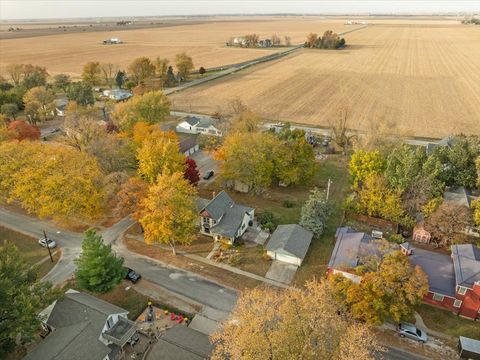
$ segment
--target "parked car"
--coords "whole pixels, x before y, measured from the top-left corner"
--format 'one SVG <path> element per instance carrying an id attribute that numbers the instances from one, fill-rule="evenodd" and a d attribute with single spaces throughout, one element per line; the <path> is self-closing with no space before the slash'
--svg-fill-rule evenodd
<path id="1" fill-rule="evenodd" d="M 208 171 L 207 171 L 203 178 L 205 180 L 207 180 L 214 176 L 214 171 L 212 170 Z"/>
<path id="2" fill-rule="evenodd" d="M 128 268 L 125 268 L 127 271 L 125 278 L 126 279 L 130 280 L 131 282 L 135 284 L 136 283 L 141 279 L 141 275 L 137 273 L 132 269 Z"/>
<path id="3" fill-rule="evenodd" d="M 56 242 L 54 241 L 55 240 L 42 238 L 38 240 L 38 242 L 41 246 L 45 247 L 54 248 L 56 247 Z"/>
<path id="4" fill-rule="evenodd" d="M 424 343 L 427 341 L 427 334 L 423 331 L 419 329 L 415 326 L 411 324 L 404 323 L 400 323 L 398 326 L 398 331 L 401 337 L 406 337 L 415 340 L 419 342 Z"/>

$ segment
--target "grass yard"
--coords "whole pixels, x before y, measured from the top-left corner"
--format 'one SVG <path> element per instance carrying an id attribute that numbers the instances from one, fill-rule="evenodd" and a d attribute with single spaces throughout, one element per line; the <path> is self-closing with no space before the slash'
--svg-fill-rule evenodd
<path id="1" fill-rule="evenodd" d="M 462 318 L 451 313 L 451 312 L 428 305 L 423 304 L 418 307 L 417 311 L 421 316 L 424 321 L 426 326 L 432 330 L 443 332 L 452 336 L 464 336 L 480 340 L 480 324 L 474 321 Z"/>
<path id="2" fill-rule="evenodd" d="M 256 274 L 264 277 L 271 265 L 272 261 L 268 260 L 263 257 L 264 251 L 263 247 L 260 245 L 251 247 L 241 246 L 235 248 L 238 252 L 238 262 L 230 265 L 240 268 L 242 270 Z"/>
<path id="3" fill-rule="evenodd" d="M 4 244 L 4 241 L 9 241 L 15 244 L 24 258 L 26 262 L 32 266 L 40 261 L 49 255 L 47 249 L 39 245 L 37 239 L 12 230 L 11 229 L 0 226 L 0 244 Z M 54 263 L 52 263 L 48 260 L 39 265 L 39 278 L 43 276 L 51 270 L 60 257 L 60 250 L 54 257 Z M 53 253 L 56 249 L 52 249 Z"/>

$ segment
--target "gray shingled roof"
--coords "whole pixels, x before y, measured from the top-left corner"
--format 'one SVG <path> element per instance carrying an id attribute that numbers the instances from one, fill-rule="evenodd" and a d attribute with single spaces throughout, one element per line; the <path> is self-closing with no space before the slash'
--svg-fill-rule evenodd
<path id="1" fill-rule="evenodd" d="M 102 330 L 109 315 L 128 312 L 123 309 L 87 294 L 70 291 L 66 293 L 64 298 L 57 301 L 53 307 L 51 312 L 46 322 L 50 326 L 56 329 L 35 347 L 24 359 L 31 360 L 37 359 L 48 360 L 53 359 L 57 360 L 66 359 L 76 360 L 91 359 L 102 359 L 112 350 L 99 340 Z"/>
<path id="2" fill-rule="evenodd" d="M 413 252 L 413 254 L 408 258 L 413 266 L 419 265 L 428 277 L 429 287 L 430 291 L 440 294 L 451 296 L 455 296 L 455 273 L 453 264 L 449 256 L 441 253 L 416 248 Z"/>
<path id="3" fill-rule="evenodd" d="M 314 234 L 310 231 L 305 229 L 301 226 L 296 224 L 289 224 L 287 225 L 279 225 L 272 235 L 266 247 L 266 251 L 280 252 L 295 256 L 303 260 L 307 252 Z"/>
<path id="4" fill-rule="evenodd" d="M 187 116 L 182 120 L 186 122 L 191 126 L 194 126 L 200 122 L 200 118 L 193 116 Z"/>
<path id="5" fill-rule="evenodd" d="M 217 221 L 224 215 L 228 208 L 232 207 L 233 204 L 234 206 L 234 202 L 231 198 L 225 191 L 221 191 L 220 193 L 205 206 L 204 210 L 206 210 L 211 217 L 216 221 Z"/>
<path id="6" fill-rule="evenodd" d="M 188 138 L 185 138 L 179 142 L 179 148 L 181 153 L 183 153 L 189 150 L 197 145 L 197 142 L 195 138 L 191 137 L 186 137 Z"/>
<path id="7" fill-rule="evenodd" d="M 230 238 L 236 237 L 235 236 L 243 221 L 245 214 L 253 210 L 252 208 L 247 207 L 240 205 L 234 204 L 229 208 L 227 208 L 223 216 L 218 223 L 211 228 L 211 232 Z"/>
<path id="8" fill-rule="evenodd" d="M 203 118 L 202 117 L 196 126 L 198 128 L 207 128 L 212 125 L 213 125 L 213 121 L 209 119 Z"/>
<path id="9" fill-rule="evenodd" d="M 363 232 L 359 232 L 347 227 L 342 227 L 337 229 L 336 234 L 336 241 L 328 266 L 330 268 L 336 269 L 347 268 L 351 269 L 358 266 L 360 258 L 377 252 L 376 246 L 369 246 L 371 242 L 376 241 L 373 237 Z"/>
<path id="10" fill-rule="evenodd" d="M 452 253 L 453 264 L 455 271 L 455 280 L 457 285 L 463 286 L 472 287 L 475 281 L 480 281 L 480 249 L 472 244 L 464 244 L 460 245 L 453 245 L 451 249 Z"/>

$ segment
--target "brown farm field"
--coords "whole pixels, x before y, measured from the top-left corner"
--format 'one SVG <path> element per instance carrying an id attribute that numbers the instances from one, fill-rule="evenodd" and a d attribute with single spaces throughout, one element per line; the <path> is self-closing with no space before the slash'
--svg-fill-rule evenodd
<path id="1" fill-rule="evenodd" d="M 220 66 L 248 60 L 281 50 L 281 48 L 271 49 L 243 49 L 226 47 L 225 43 L 229 38 L 255 32 L 262 37 L 269 37 L 274 33 L 281 36 L 290 35 L 293 44 L 302 43 L 308 33 L 313 31 L 320 33 L 330 29 L 340 32 L 352 29 L 352 26 L 346 26 L 341 18 L 331 20 L 318 17 L 287 17 L 283 18 L 269 17 L 253 19 L 227 20 L 221 18 L 194 24 L 159 27 L 155 28 L 100 32 L 98 31 L 22 38 L 0 39 L 0 74 L 5 74 L 5 65 L 12 63 L 30 63 L 47 67 L 50 74 L 67 73 L 75 77 L 80 75 L 83 64 L 89 61 L 107 62 L 119 65 L 125 69 L 135 57 L 144 56 L 154 58 L 158 56 L 167 58 L 172 61 L 177 53 L 185 51 L 192 57 L 196 68 Z M 120 45 L 103 45 L 102 40 L 117 36 L 125 43 Z"/>
<path id="2" fill-rule="evenodd" d="M 412 135 L 430 137 L 441 137 L 449 134 L 462 132 L 480 134 L 480 28 L 460 25 L 458 21 L 391 21 L 382 19 L 364 29 L 345 35 L 348 47 L 341 51 L 323 50 L 303 50 L 282 59 L 256 66 L 227 77 L 172 95 L 173 107 L 178 110 L 209 113 L 226 108 L 230 99 L 239 98 L 267 119 L 326 126 L 342 107 L 349 108 L 351 129 L 366 129 L 370 123 L 382 120 L 392 121 Z"/>

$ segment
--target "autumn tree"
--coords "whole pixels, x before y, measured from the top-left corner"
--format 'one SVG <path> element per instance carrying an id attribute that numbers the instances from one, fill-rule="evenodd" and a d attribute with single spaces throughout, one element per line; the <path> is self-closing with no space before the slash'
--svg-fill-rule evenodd
<path id="1" fill-rule="evenodd" d="M 128 69 L 131 79 L 136 83 L 134 84 L 139 84 L 143 82 L 148 79 L 152 78 L 155 74 L 156 69 L 155 66 L 149 58 L 145 57 L 140 57 L 135 59 L 129 66 Z"/>
<path id="2" fill-rule="evenodd" d="M 83 67 L 82 73 L 81 78 L 82 76 L 82 81 L 91 86 L 94 86 L 99 84 L 101 77 L 101 67 L 99 62 L 98 62 L 90 61 L 92 62 L 87 62 Z"/>
<path id="3" fill-rule="evenodd" d="M 314 33 L 309 33 L 311 34 L 308 34 L 305 44 L 306 47 L 311 48 L 316 47 L 318 40 L 318 34 Z"/>
<path id="4" fill-rule="evenodd" d="M 75 276 L 77 283 L 81 288 L 98 293 L 104 293 L 113 289 L 116 285 L 122 281 L 126 274 L 126 270 L 123 267 L 123 258 L 117 256 L 113 253 L 111 244 L 105 244 L 102 236 L 97 234 L 95 229 L 91 228 L 85 232 L 85 237 L 82 242 L 82 252 L 79 258 L 75 259 L 75 263 L 77 266 Z"/>
<path id="5" fill-rule="evenodd" d="M 38 268 L 27 263 L 22 252 L 20 252 L 13 242 L 6 241 L 0 245 L 0 350 L 0 359 L 6 357 L 8 353 L 12 352 L 17 344 L 24 345 L 36 339 L 41 324 L 41 320 L 38 316 L 38 311 L 44 308 L 56 299 L 59 295 L 58 291 L 53 290 L 50 284 L 38 280 Z"/>
<path id="6" fill-rule="evenodd" d="M 361 150 L 357 150 L 351 157 L 349 165 L 349 171 L 353 181 L 353 189 L 360 189 L 367 177 L 374 175 L 382 174 L 384 172 L 386 164 L 385 160 L 380 154 L 378 150 L 368 152 Z"/>
<path id="7" fill-rule="evenodd" d="M 187 245 L 193 240 L 196 232 L 196 224 L 197 216 L 195 198 L 197 193 L 195 188 L 183 177 L 183 172 L 175 172 L 158 176 L 155 183 L 150 187 L 147 195 L 142 202 L 143 214 L 139 221 L 144 230 L 145 241 L 149 244 L 157 243 L 168 244 L 172 249 L 173 254 L 176 255 L 176 244 Z"/>
<path id="8" fill-rule="evenodd" d="M 480 199 L 477 199 L 472 201 L 471 206 L 473 213 L 473 218 L 474 222 L 477 227 L 480 227 Z"/>
<path id="9" fill-rule="evenodd" d="M 120 68 L 116 65 L 111 63 L 101 63 L 100 65 L 100 69 L 104 79 L 105 83 L 108 87 L 112 88 L 115 80 L 115 78 Z"/>
<path id="10" fill-rule="evenodd" d="M 189 181 L 189 183 L 193 186 L 197 186 L 200 179 L 200 174 L 198 170 L 196 162 L 192 158 L 188 157 L 185 160 L 185 165 L 184 178 Z"/>
<path id="11" fill-rule="evenodd" d="M 167 74 L 169 62 L 169 59 L 157 57 L 155 61 L 155 75 L 161 79 L 162 80 L 162 84 L 165 84 L 167 81 Z"/>
<path id="12" fill-rule="evenodd" d="M 453 244 L 460 243 L 465 241 L 465 235 L 463 233 L 469 226 L 473 225 L 472 220 L 472 213 L 470 209 L 463 205 L 457 205 L 446 203 L 442 203 L 425 221 L 425 229 L 431 233 L 431 242 L 441 247 L 448 247 Z"/>
<path id="13" fill-rule="evenodd" d="M 244 36 L 245 44 L 246 47 L 255 47 L 258 45 L 259 39 L 259 35 L 252 33 L 253 34 L 248 34 Z"/>
<path id="14" fill-rule="evenodd" d="M 356 139 L 356 135 L 350 133 L 348 126 L 348 111 L 345 109 L 341 109 L 338 116 L 330 121 L 329 124 L 333 137 L 334 142 L 341 148 L 344 155 L 346 154 L 348 150 L 351 146 L 354 139 Z"/>
<path id="15" fill-rule="evenodd" d="M 37 126 L 31 125 L 22 120 L 16 120 L 8 124 L 7 130 L 11 138 L 21 141 L 24 140 L 39 140 L 41 132 Z"/>
<path id="16" fill-rule="evenodd" d="M 127 132 L 131 132 L 136 122 L 144 122 L 150 125 L 163 122 L 170 113 L 170 102 L 163 92 L 159 91 L 152 91 L 140 96 L 135 96 L 131 99 L 123 103 L 117 105 L 112 115 L 115 124 L 119 126 L 120 130 Z"/>
<path id="17" fill-rule="evenodd" d="M 16 115 L 17 115 L 19 111 L 18 105 L 15 103 L 6 103 L 0 106 L 0 113 L 4 114 L 6 116 L 10 119 L 16 120 Z"/>
<path id="18" fill-rule="evenodd" d="M 261 118 L 258 113 L 249 110 L 245 110 L 240 112 L 234 116 L 231 122 L 233 124 L 230 131 L 242 132 L 253 133 L 258 131 L 261 122 Z"/>
<path id="19" fill-rule="evenodd" d="M 29 64 L 23 65 L 23 79 L 21 85 L 27 89 L 30 89 L 36 87 L 42 86 L 46 86 L 47 82 L 48 73 L 45 67 Z"/>
<path id="20" fill-rule="evenodd" d="M 71 83 L 71 79 L 69 75 L 65 74 L 58 74 L 54 76 L 54 78 L 53 85 L 57 88 L 62 90 L 62 91 L 66 92 L 68 88 Z"/>
<path id="21" fill-rule="evenodd" d="M 291 46 L 291 37 L 286 35 L 285 37 L 284 35 L 284 42 L 285 46 Z"/>
<path id="22" fill-rule="evenodd" d="M 262 288 L 258 287 L 244 291 L 238 299 L 236 306 L 230 316 L 211 337 L 214 347 L 212 359 L 236 359 L 240 360 L 261 359 L 279 360 L 288 359 L 336 359 L 340 360 L 355 359 L 359 360 L 374 359 L 375 354 L 382 350 L 374 334 L 368 326 L 352 321 L 349 316 L 345 316 L 334 300 L 328 284 L 311 281 L 302 289 L 289 288 L 285 289 Z"/>
<path id="23" fill-rule="evenodd" d="M 132 216 L 135 220 L 139 221 L 143 214 L 142 208 L 143 200 L 146 196 L 149 188 L 149 183 L 145 182 L 145 181 L 138 177 L 131 177 L 122 185 L 117 195 L 117 199 L 116 212 L 123 216 L 130 214 L 132 214 Z"/>
<path id="24" fill-rule="evenodd" d="M 384 256 L 377 271 L 368 272 L 362 276 L 360 283 L 355 283 L 339 274 L 329 276 L 336 290 L 337 299 L 346 304 L 354 318 L 373 325 L 380 325 L 389 318 L 397 323 L 412 316 L 416 305 L 420 304 L 423 298 L 428 292 L 428 278 L 419 266 L 411 266 L 408 258 L 399 251 L 394 251 Z"/>
<path id="25" fill-rule="evenodd" d="M 22 64 L 18 64 L 14 63 L 16 64 L 8 64 L 6 67 L 6 71 L 10 77 L 10 78 L 14 84 L 16 86 L 20 85 L 20 83 L 23 77 L 24 71 L 24 65 Z"/>
<path id="26" fill-rule="evenodd" d="M 26 92 L 23 98 L 25 105 L 25 113 L 29 122 L 35 124 L 39 121 L 44 121 L 52 117 L 55 109 L 55 95 L 53 91 L 49 90 L 44 87 L 34 87 Z"/>
<path id="27" fill-rule="evenodd" d="M 71 101 L 75 101 L 77 104 L 82 106 L 93 105 L 95 101 L 94 95 L 91 87 L 88 83 L 84 82 L 76 82 L 69 85 L 67 89 L 67 99 Z"/>
<path id="28" fill-rule="evenodd" d="M 271 37 L 272 45 L 275 46 L 279 46 L 281 45 L 281 41 L 282 41 L 280 37 L 276 34 L 273 34 Z"/>
<path id="29" fill-rule="evenodd" d="M 103 176 L 95 159 L 88 155 L 62 145 L 57 145 L 38 142 L 5 142 L 0 144 L 0 200 L 11 202 L 17 200 L 24 209 L 41 217 L 69 218 L 90 219 L 96 218 L 102 210 L 104 201 Z"/>
<path id="30" fill-rule="evenodd" d="M 179 152 L 178 140 L 174 134 L 172 136 L 166 133 L 160 137 L 147 138 L 137 152 L 138 168 L 138 173 L 142 178 L 151 183 L 155 181 L 158 175 L 163 174 L 171 174 L 177 172 L 184 173 L 185 161 L 185 156 Z"/>
<path id="31" fill-rule="evenodd" d="M 183 53 L 177 54 L 175 58 L 175 65 L 181 78 L 184 80 L 188 79 L 191 72 L 194 68 L 194 65 L 191 57 L 189 57 L 184 51 Z"/>

